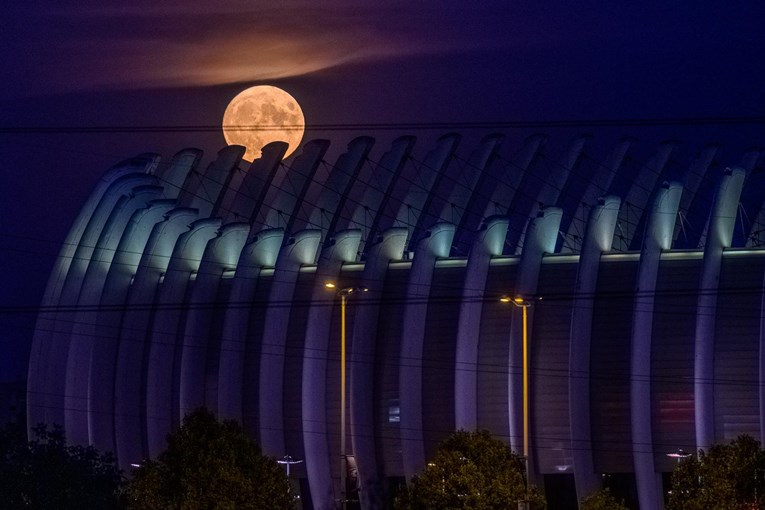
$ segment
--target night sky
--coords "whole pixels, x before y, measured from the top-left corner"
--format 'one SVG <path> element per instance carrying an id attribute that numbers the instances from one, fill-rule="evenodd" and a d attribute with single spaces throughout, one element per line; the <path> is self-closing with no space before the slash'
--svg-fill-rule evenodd
<path id="1" fill-rule="evenodd" d="M 559 120 L 765 117 L 764 6 L 759 2 L 656 2 L 422 1 L 221 1 L 133 2 L 28 0 L 5 5 L 0 22 L 0 165 L 0 383 L 25 375 L 34 318 L 54 257 L 76 213 L 100 175 L 114 163 L 141 152 L 158 152 L 168 157 L 189 145 L 205 150 L 208 160 L 226 143 L 217 129 L 228 101 L 242 89 L 255 84 L 272 84 L 288 90 L 301 104 L 310 130 L 305 139 L 327 137 L 339 151 L 356 135 L 371 134 L 379 140 L 372 157 L 387 149 L 385 141 L 396 135 L 413 134 L 425 140 L 452 130 L 480 137 L 472 123 L 542 122 Z M 582 126 L 568 129 L 537 127 L 562 145 L 575 133 L 591 133 L 605 146 L 626 134 L 653 142 L 668 138 L 679 139 L 690 154 L 707 142 L 718 141 L 732 150 L 765 142 L 762 124 L 650 126 Z M 527 131 L 508 127 L 508 143 L 517 145 Z M 423 152 L 430 148 L 424 140 L 415 151 Z M 393 131 L 378 129 L 380 124 L 393 124 Z M 40 128 L 62 128 L 42 133 Z"/>

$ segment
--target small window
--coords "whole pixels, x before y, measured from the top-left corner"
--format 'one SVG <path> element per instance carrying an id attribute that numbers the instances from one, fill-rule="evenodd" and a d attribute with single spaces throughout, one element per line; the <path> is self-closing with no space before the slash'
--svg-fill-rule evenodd
<path id="1" fill-rule="evenodd" d="M 398 399 L 395 399 L 390 401 L 388 409 L 388 423 L 400 423 L 400 405 Z"/>

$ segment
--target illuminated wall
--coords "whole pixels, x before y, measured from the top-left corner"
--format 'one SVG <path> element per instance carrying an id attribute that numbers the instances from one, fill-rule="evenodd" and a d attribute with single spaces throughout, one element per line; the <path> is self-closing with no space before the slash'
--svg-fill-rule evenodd
<path id="1" fill-rule="evenodd" d="M 46 289 L 34 339 L 28 379 L 28 424 L 61 423 L 72 441 L 115 452 L 122 468 L 158 454 L 186 412 L 203 405 L 241 423 L 270 455 L 305 459 L 291 473 L 305 481 L 315 508 L 332 508 L 339 495 L 340 405 L 340 299 L 323 287 L 326 280 L 370 289 L 348 300 L 348 448 L 359 468 L 364 508 L 378 508 L 389 478 L 410 477 L 422 468 L 440 440 L 457 428 L 486 428 L 522 452 L 520 309 L 499 302 L 500 295 L 522 295 L 530 300 L 531 470 L 537 484 L 554 475 L 572 475 L 580 498 L 598 487 L 604 473 L 633 475 L 643 509 L 662 507 L 661 473 L 672 470 L 667 451 L 699 448 L 746 433 L 762 438 L 764 404 L 761 389 L 764 251 L 759 246 L 764 194 L 757 150 L 731 156 L 725 166 L 716 146 L 705 146 L 688 162 L 678 161 L 674 142 L 647 149 L 622 139 L 597 158 L 585 137 L 558 147 L 541 135 L 507 143 L 501 135 L 487 136 L 466 150 L 459 135 L 447 134 L 420 153 L 414 137 L 400 137 L 378 152 L 372 137 L 354 138 L 331 165 L 329 141 L 309 141 L 299 156 L 283 163 L 284 143 L 269 144 L 252 166 L 242 161 L 243 147 L 230 146 L 204 168 L 200 151 L 185 149 L 167 161 L 148 153 L 117 164 L 97 183 L 63 244 Z"/>

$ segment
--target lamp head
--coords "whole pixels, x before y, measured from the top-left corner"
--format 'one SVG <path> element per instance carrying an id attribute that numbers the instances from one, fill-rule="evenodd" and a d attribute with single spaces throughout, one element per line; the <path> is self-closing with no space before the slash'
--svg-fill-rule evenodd
<path id="1" fill-rule="evenodd" d="M 346 287 L 339 290 L 338 293 L 342 295 L 349 295 L 354 293 L 363 292 L 367 292 L 369 288 L 356 286 L 357 287 Z"/>
<path id="2" fill-rule="evenodd" d="M 367 287 L 357 286 L 351 286 L 338 289 L 336 283 L 331 281 L 324 282 L 324 287 L 329 290 L 335 290 L 338 295 L 347 296 L 354 293 L 363 292 L 368 292 L 369 289 Z"/>
<path id="3" fill-rule="evenodd" d="M 672 452 L 666 454 L 667 457 L 677 459 L 682 459 L 687 458 L 692 456 L 692 454 L 687 452 L 684 450 L 680 448 L 678 448 L 678 449 Z"/>
<path id="4" fill-rule="evenodd" d="M 500 297 L 500 302 L 505 303 L 511 303 L 516 306 L 524 308 L 530 306 L 531 303 L 520 296 L 513 297 L 505 296 Z"/>

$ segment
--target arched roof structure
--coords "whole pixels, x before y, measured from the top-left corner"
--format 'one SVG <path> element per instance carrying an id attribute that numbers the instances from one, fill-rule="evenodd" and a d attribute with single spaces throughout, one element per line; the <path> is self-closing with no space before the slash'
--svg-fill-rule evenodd
<path id="1" fill-rule="evenodd" d="M 201 404 L 242 423 L 270 455 L 299 457 L 306 463 L 292 468 L 313 508 L 332 509 L 339 496 L 339 298 L 324 289 L 325 280 L 370 289 L 348 301 L 348 441 L 352 464 L 358 468 L 361 508 L 380 508 L 391 478 L 410 477 L 423 468 L 438 441 L 457 428 L 486 428 L 521 452 L 521 331 L 518 311 L 497 302 L 501 294 L 518 294 L 530 301 L 531 478 L 540 485 L 556 476 L 572 477 L 579 499 L 598 487 L 604 474 L 622 474 L 634 480 L 642 509 L 662 508 L 661 475 L 672 468 L 664 454 L 679 447 L 692 450 L 745 433 L 765 437 L 763 289 L 765 253 L 760 244 L 765 196 L 760 149 L 722 156 L 721 147 L 708 143 L 686 162 L 679 159 L 675 140 L 636 152 L 637 139 L 622 139 L 596 154 L 589 136 L 559 142 L 537 134 L 517 141 L 496 133 L 467 148 L 458 134 L 446 134 L 424 149 L 409 135 L 378 149 L 373 137 L 354 138 L 332 163 L 329 140 L 311 140 L 295 158 L 284 162 L 285 144 L 273 143 L 247 168 L 241 147 L 226 147 L 203 169 L 200 150 L 184 149 L 167 162 L 150 153 L 121 162 L 103 175 L 75 220 L 52 270 L 34 335 L 28 381 L 28 424 L 60 423 L 72 441 L 115 452 L 122 468 L 161 452 L 165 436 L 189 410 Z"/>

